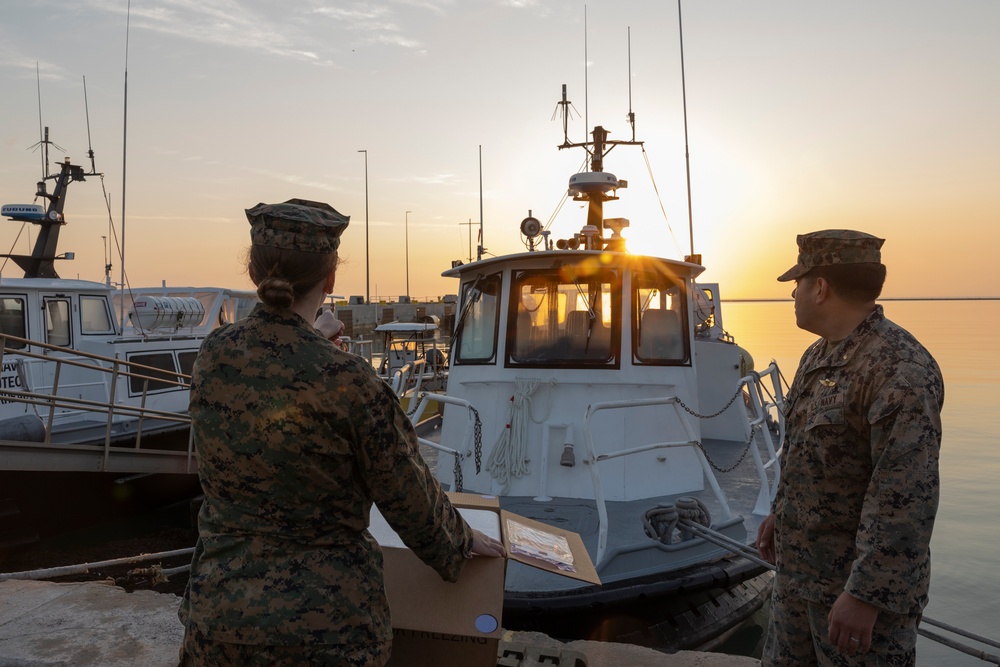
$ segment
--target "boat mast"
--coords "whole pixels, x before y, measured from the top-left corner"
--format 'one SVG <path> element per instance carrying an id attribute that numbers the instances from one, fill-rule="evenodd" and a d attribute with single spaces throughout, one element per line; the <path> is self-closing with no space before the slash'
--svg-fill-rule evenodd
<path id="1" fill-rule="evenodd" d="M 73 259 L 72 252 L 56 256 L 60 229 L 66 223 L 63 214 L 67 188 L 72 181 L 84 181 L 86 176 L 101 175 L 94 172 L 86 173 L 82 167 L 71 164 L 67 157 L 60 165 L 60 174 L 48 177 L 56 182 L 52 193 L 48 194 L 44 179 L 38 182 L 38 188 L 35 196 L 47 199 L 48 203 L 43 217 L 15 213 L 7 215 L 11 220 L 36 224 L 40 227 L 31 255 L 0 255 L 12 259 L 24 272 L 24 278 L 59 278 L 54 263 L 56 259 Z M 44 144 L 51 143 L 46 137 Z"/>

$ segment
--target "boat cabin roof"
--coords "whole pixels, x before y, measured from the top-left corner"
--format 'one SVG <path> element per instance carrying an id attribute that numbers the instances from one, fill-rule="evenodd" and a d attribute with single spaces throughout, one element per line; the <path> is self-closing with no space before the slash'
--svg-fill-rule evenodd
<path id="1" fill-rule="evenodd" d="M 525 262 L 543 262 L 548 259 L 555 265 L 574 265 L 579 264 L 590 258 L 601 258 L 602 265 L 611 266 L 631 265 L 652 262 L 659 264 L 669 265 L 677 275 L 693 278 L 701 274 L 706 269 L 698 264 L 671 259 L 633 253 L 603 250 L 551 250 L 526 252 L 483 259 L 471 263 L 455 266 L 441 273 L 445 277 L 458 277 L 467 272 L 485 270 L 500 270 L 504 265 Z"/>
<path id="2" fill-rule="evenodd" d="M 0 278 L 0 290 L 6 291 L 23 290 L 39 290 L 60 292 L 109 292 L 114 289 L 103 283 L 85 280 L 57 278 Z"/>

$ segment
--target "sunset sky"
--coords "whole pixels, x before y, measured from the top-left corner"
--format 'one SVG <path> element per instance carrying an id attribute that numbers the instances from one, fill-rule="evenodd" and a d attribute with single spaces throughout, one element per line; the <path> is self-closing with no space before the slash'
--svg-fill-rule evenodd
<path id="1" fill-rule="evenodd" d="M 408 246 L 410 294 L 415 298 L 458 292 L 454 280 L 439 276 L 455 259 L 469 260 L 469 220 L 479 226 L 481 191 L 484 244 L 490 255 L 524 250 L 518 227 L 530 209 L 559 239 L 579 230 L 586 214 L 568 201 L 553 220 L 570 176 L 583 166 L 583 152 L 556 149 L 563 139 L 561 123 L 552 118 L 564 83 L 574 107 L 569 139 L 580 142 L 595 124 L 608 128 L 612 139 L 631 139 L 626 114 L 634 110 L 640 148 L 617 146 L 604 168 L 630 183 L 604 215 L 630 218 L 629 249 L 678 259 L 689 250 L 677 4 L 660 0 L 411 0 L 364 2 L 321 0 L 133 0 L 126 32 L 127 0 L 4 0 L 0 6 L 0 203 L 31 204 L 43 161 L 30 147 L 39 140 L 39 119 L 52 130 L 51 168 L 65 156 L 89 167 L 85 76 L 93 151 L 104 178 L 71 185 L 60 251 L 75 252 L 75 260 L 56 264 L 61 276 L 104 281 L 104 238 L 120 237 L 125 137 L 125 268 L 129 284 L 251 286 L 241 266 L 249 229 L 243 209 L 295 197 L 325 201 L 350 217 L 336 293 L 366 294 L 365 149 L 367 160 L 370 294 L 393 300 L 406 291 Z M 883 257 L 890 270 L 885 296 L 1000 296 L 1000 3 L 995 0 L 845 0 L 824 3 L 795 0 L 689 0 L 682 4 L 695 248 L 705 261 L 704 281 L 721 283 L 722 298 L 781 297 L 790 289 L 774 279 L 796 260 L 795 234 L 845 226 L 886 237 Z M 27 252 L 36 232 L 0 218 L 0 252 Z M 647 160 L 666 213 L 664 220 L 646 164 Z M 112 280 L 120 280 L 121 262 L 113 259 Z M 8 262 L 3 277 L 22 275 Z M 103 202 L 110 195 L 112 222 Z"/>

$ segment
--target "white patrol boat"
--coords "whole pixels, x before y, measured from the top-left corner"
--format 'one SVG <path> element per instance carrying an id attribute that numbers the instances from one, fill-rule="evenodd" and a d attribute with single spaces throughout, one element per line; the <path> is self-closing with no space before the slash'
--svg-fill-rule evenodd
<path id="1" fill-rule="evenodd" d="M 603 208 L 626 184 L 603 169 L 603 158 L 614 145 L 642 142 L 608 140 L 608 131 L 596 126 L 590 142 L 560 146 L 585 148 L 591 156 L 591 171 L 571 177 L 568 194 L 588 205 L 587 221 L 578 234 L 553 244 L 530 215 L 520 226 L 529 251 L 456 265 L 442 274 L 460 280 L 459 316 L 452 345 L 446 396 L 424 394 L 421 401 L 444 403 L 439 430 L 423 431 L 422 444 L 437 450 L 436 476 L 449 489 L 498 496 L 504 510 L 580 533 L 603 583 L 601 587 L 512 563 L 508 565 L 503 627 L 541 631 L 555 637 L 616 640 L 668 649 L 705 647 L 759 608 L 770 590 L 770 576 L 752 548 L 757 526 L 767 513 L 778 481 L 783 392 L 776 365 L 755 371 L 748 355 L 724 329 L 718 285 L 695 282 L 703 267 L 695 256 L 682 261 L 627 252 L 621 231 L 630 225 L 625 218 L 605 218 Z"/>
<path id="2" fill-rule="evenodd" d="M 42 513 L 39 498 L 54 495 L 82 476 L 142 477 L 155 473 L 176 473 L 183 477 L 185 492 L 199 492 L 189 440 L 188 387 L 194 359 L 205 335 L 219 325 L 246 315 L 257 300 L 253 292 L 218 288 L 158 287 L 131 291 L 116 290 L 108 284 L 59 277 L 54 262 L 72 258 L 72 253 L 56 254 L 68 184 L 96 175 L 65 159 L 58 173 L 39 182 L 36 197 L 47 203 L 44 208 L 38 205 L 4 205 L 1 212 L 10 220 L 39 227 L 31 255 L 4 254 L 25 272 L 22 278 L 0 278 L 0 516 L 20 516 L 30 532 L 55 515 Z M 87 498 L 76 497 L 69 506 L 62 497 L 62 516 L 86 505 Z M 48 179 L 56 181 L 51 194 L 45 186 Z M 0 525 L 0 548 L 4 542 L 4 526 Z M 130 496 L 123 485 L 118 495 Z"/>

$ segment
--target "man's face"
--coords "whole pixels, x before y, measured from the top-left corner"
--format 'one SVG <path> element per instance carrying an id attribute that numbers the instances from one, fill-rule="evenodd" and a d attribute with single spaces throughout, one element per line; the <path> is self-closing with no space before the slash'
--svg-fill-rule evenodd
<path id="1" fill-rule="evenodd" d="M 814 331 L 809 327 L 814 321 L 816 304 L 815 301 L 816 280 L 813 276 L 806 275 L 795 281 L 795 287 L 792 292 L 796 319 L 796 325 L 800 328 L 807 331 Z"/>

